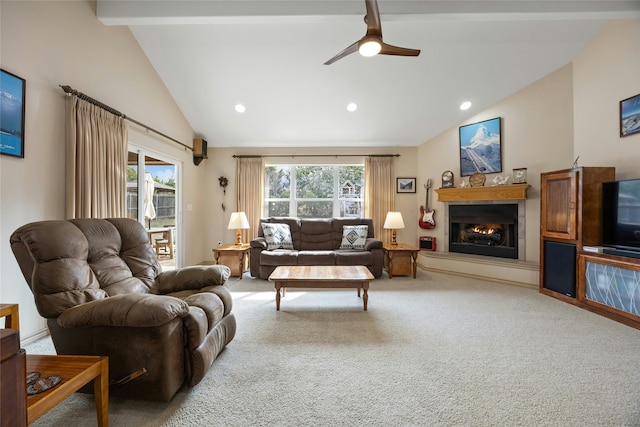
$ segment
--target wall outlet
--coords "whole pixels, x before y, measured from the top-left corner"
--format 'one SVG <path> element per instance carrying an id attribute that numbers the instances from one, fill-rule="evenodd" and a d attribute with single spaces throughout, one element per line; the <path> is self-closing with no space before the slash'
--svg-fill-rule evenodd
<path id="1" fill-rule="evenodd" d="M 222 241 L 218 241 L 218 246 L 221 246 L 222 245 Z"/>

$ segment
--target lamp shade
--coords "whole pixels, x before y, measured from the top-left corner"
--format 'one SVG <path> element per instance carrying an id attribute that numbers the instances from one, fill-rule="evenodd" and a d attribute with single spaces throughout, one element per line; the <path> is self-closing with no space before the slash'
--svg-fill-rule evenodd
<path id="1" fill-rule="evenodd" d="M 401 229 L 405 228 L 402 216 L 400 212 L 394 212 L 392 211 L 387 213 L 386 219 L 383 228 L 388 229 Z"/>
<path id="2" fill-rule="evenodd" d="M 228 225 L 228 229 L 249 229 L 250 227 L 248 220 L 246 216 L 245 212 L 233 212 L 231 215 L 230 220 Z"/>

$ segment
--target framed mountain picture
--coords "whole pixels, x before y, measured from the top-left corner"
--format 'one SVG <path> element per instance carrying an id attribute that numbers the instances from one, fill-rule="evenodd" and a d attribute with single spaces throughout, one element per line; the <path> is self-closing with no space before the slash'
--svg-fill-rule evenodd
<path id="1" fill-rule="evenodd" d="M 492 119 L 459 127 L 460 143 L 460 166 L 461 176 L 470 176 L 476 173 L 481 173 L 485 174 L 502 172 L 501 151 L 501 117 Z"/>

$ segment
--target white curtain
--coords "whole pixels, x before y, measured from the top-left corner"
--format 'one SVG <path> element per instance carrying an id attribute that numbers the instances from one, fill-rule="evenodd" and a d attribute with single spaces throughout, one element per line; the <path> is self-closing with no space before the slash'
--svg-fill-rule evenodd
<path id="1" fill-rule="evenodd" d="M 393 157 L 367 157 L 365 160 L 365 194 L 364 207 L 365 217 L 372 218 L 374 226 L 374 233 L 375 237 L 386 242 L 391 242 L 391 231 L 383 228 L 387 212 L 394 210 L 393 160 Z"/>
<path id="2" fill-rule="evenodd" d="M 259 220 L 263 217 L 264 193 L 264 158 L 238 158 L 237 163 L 236 186 L 236 211 L 245 213 L 249 222 L 250 228 L 247 230 L 242 230 L 242 241 L 247 242 L 257 237 L 258 233 Z"/>
<path id="3" fill-rule="evenodd" d="M 126 217 L 126 184 L 128 127 L 126 120 L 73 95 L 67 97 L 66 104 L 66 218 L 93 218 Z"/>

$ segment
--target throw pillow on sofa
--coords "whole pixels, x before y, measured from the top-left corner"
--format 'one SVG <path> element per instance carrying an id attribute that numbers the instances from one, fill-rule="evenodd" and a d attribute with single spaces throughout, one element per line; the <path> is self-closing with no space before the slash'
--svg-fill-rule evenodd
<path id="1" fill-rule="evenodd" d="M 343 226 L 343 235 L 341 243 L 340 249 L 351 249 L 364 250 L 365 243 L 367 238 L 368 230 L 368 225 L 356 225 L 354 226 Z"/>
<path id="2" fill-rule="evenodd" d="M 294 249 L 290 229 L 288 224 L 272 223 L 262 223 L 263 233 L 267 243 L 267 250 L 282 249 Z"/>

